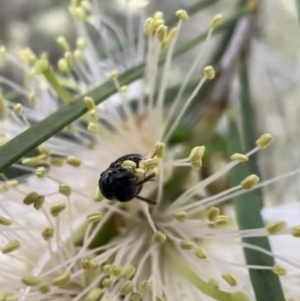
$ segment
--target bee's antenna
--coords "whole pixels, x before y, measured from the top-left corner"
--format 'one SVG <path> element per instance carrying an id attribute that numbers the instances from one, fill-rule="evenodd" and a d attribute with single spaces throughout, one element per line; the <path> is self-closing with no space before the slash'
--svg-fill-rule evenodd
<path id="1" fill-rule="evenodd" d="M 146 198 L 142 197 L 138 195 L 134 197 L 145 202 L 152 205 L 156 205 L 156 203 Z"/>

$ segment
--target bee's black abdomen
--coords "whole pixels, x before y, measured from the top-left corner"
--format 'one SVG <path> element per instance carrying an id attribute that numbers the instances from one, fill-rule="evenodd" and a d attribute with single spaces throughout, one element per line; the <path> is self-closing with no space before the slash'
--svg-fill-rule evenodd
<path id="1" fill-rule="evenodd" d="M 111 163 L 108 169 L 101 173 L 99 181 L 99 188 L 103 196 L 107 199 L 112 200 L 116 200 L 122 202 L 127 202 L 137 197 L 142 188 L 144 183 L 150 180 L 146 176 L 145 181 L 140 181 L 133 172 L 122 167 L 122 163 L 127 160 L 135 162 L 138 168 L 140 161 L 144 158 L 138 154 L 129 154 L 123 156 L 119 158 L 115 161 Z"/>

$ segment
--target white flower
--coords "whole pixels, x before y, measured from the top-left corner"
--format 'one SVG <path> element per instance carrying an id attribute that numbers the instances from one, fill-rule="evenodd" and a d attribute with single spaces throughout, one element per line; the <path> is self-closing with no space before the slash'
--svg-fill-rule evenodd
<path id="1" fill-rule="evenodd" d="M 215 300 L 227 300 L 236 293 L 245 300 L 254 300 L 246 265 L 242 256 L 242 247 L 254 248 L 241 242 L 241 238 L 258 236 L 277 235 L 275 239 L 286 237 L 298 246 L 297 240 L 289 234 L 299 235 L 299 229 L 277 223 L 262 229 L 237 230 L 234 220 L 223 214 L 216 206 L 247 190 L 261 187 L 267 183 L 258 184 L 258 178 L 254 175 L 248 177 L 237 186 L 214 196 L 204 198 L 199 196 L 210 183 L 271 142 L 272 137 L 266 134 L 259 139 L 256 148 L 245 155 L 235 154 L 232 161 L 213 175 L 200 182 L 191 183 L 184 173 L 181 180 L 189 187 L 177 197 L 169 197 L 164 190 L 164 183 L 174 175 L 174 170 L 178 167 L 198 170 L 201 166 L 205 148 L 201 146 L 193 148 L 188 157 L 178 160 L 178 151 L 165 145 L 165 156 L 161 156 L 164 145 L 156 141 L 167 142 L 193 98 L 206 80 L 214 78 L 214 70 L 210 67 L 204 68 L 204 76 L 190 96 L 183 100 L 182 93 L 189 78 L 199 64 L 200 54 L 183 82 L 182 87 L 168 114 L 164 117 L 164 97 L 177 33 L 187 17 L 185 11 L 178 11 L 179 23 L 175 30 L 167 31 L 163 24 L 162 15 L 158 13 L 146 21 L 146 29 L 148 48 L 146 72 L 137 111 L 132 109 L 125 87 L 121 87 L 116 73 L 109 73 L 109 77 L 119 91 L 121 102 L 110 100 L 94 109 L 93 99 L 85 98 L 85 105 L 90 110 L 83 121 L 88 124 L 88 130 L 77 121 L 62 134 L 52 138 L 38 149 L 39 154 L 15 164 L 14 168 L 28 173 L 15 180 L 9 180 L 2 174 L 3 180 L 0 184 L 0 245 L 2 252 L 0 256 L 0 300 L 79 300 Z M 27 88 L 22 87 L 2 77 L 2 82 L 30 100 L 31 105 L 17 106 L 11 102 L 0 100 L 0 128 L 5 142 L 36 122 L 58 109 L 60 105 L 60 97 L 33 72 L 33 64 L 36 60 L 35 56 L 29 49 L 22 53 L 23 65 L 12 55 L 2 50 L 7 59 L 32 76 Z M 156 202 L 153 206 L 139 200 L 133 200 L 127 203 L 113 202 L 102 197 L 98 187 L 99 176 L 115 159 L 130 153 L 140 154 L 145 158 L 156 157 L 150 169 L 146 163 L 130 170 L 135 174 L 155 173 L 157 181 L 144 184 L 141 195 Z M 79 94 L 101 83 L 113 66 L 109 59 L 104 63 L 100 61 L 84 24 L 80 22 L 75 25 L 83 39 L 77 43 L 77 57 L 75 73 L 79 82 L 72 82 L 72 77 L 66 81 Z M 276 242 L 274 254 L 265 251 L 276 259 L 278 267 L 249 266 L 256 269 L 272 269 L 279 274 L 284 274 L 284 266 L 287 271 L 282 281 L 289 297 L 300 297 L 289 279 L 297 280 L 299 267 L 296 255 L 293 259 L 288 252 L 283 256 L 276 253 Z M 106 31 L 99 28 L 99 13 L 95 8 L 91 9 L 87 1 L 73 1 L 70 9 L 73 16 L 94 26 L 102 36 Z M 160 85 L 156 88 L 158 57 L 162 47 L 168 53 L 163 70 Z M 65 51 L 65 57 L 59 64 L 60 71 L 69 73 L 68 56 L 70 49 L 63 38 L 58 42 Z M 139 54 L 135 63 L 142 60 L 141 40 L 132 51 Z M 158 90 L 158 97 L 154 99 L 154 90 Z M 120 115 L 120 106 L 126 118 Z M 143 102 L 146 95 L 149 102 Z M 299 171 L 285 175 L 291 176 Z"/>

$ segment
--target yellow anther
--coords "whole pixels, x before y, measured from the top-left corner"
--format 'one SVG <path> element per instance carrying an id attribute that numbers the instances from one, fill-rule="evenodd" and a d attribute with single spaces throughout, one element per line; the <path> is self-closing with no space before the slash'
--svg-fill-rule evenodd
<path id="1" fill-rule="evenodd" d="M 204 69 L 204 74 L 207 78 L 207 79 L 211 80 L 214 79 L 216 73 L 215 72 L 214 68 L 211 66 L 206 66 Z"/>
<path id="2" fill-rule="evenodd" d="M 37 157 L 27 158 L 26 158 L 21 161 L 23 165 L 28 166 L 36 166 L 39 162 L 40 164 L 40 160 L 38 156 Z"/>
<path id="3" fill-rule="evenodd" d="M 69 73 L 70 71 L 69 65 L 66 59 L 65 58 L 61 58 L 61 60 L 60 58 L 57 64 L 57 66 L 60 72 L 65 73 Z"/>
<path id="4" fill-rule="evenodd" d="M 130 279 L 135 273 L 136 270 L 134 266 L 130 265 L 126 265 L 122 267 L 120 276 L 126 279 Z"/>
<path id="5" fill-rule="evenodd" d="M 52 280 L 52 284 L 55 286 L 60 287 L 62 287 L 68 284 L 71 279 L 71 274 L 69 272 L 65 272 L 63 273 L 57 277 Z"/>
<path id="6" fill-rule="evenodd" d="M 1 252 L 3 253 L 1 254 L 7 254 L 11 253 L 16 250 L 20 248 L 20 242 L 17 240 L 12 240 L 10 241 L 3 247 Z"/>
<path id="7" fill-rule="evenodd" d="M 201 259 L 205 259 L 207 258 L 207 254 L 205 250 L 199 247 L 194 250 L 194 254 L 199 258 Z"/>
<path id="8" fill-rule="evenodd" d="M 82 7 L 77 7 L 72 10 L 71 11 L 72 15 L 77 19 L 84 22 L 85 21 L 87 21 L 87 15 L 86 10 Z"/>
<path id="9" fill-rule="evenodd" d="M 243 180 L 240 184 L 243 189 L 248 190 L 254 187 L 259 181 L 259 177 L 257 175 L 253 174 L 251 175 L 250 175 Z"/>
<path id="10" fill-rule="evenodd" d="M 40 153 L 40 154 L 44 154 L 48 156 L 52 155 L 51 154 L 51 152 L 49 148 L 44 145 L 41 145 L 37 148 Z"/>
<path id="11" fill-rule="evenodd" d="M 103 219 L 104 214 L 102 213 L 104 212 L 99 211 L 97 212 L 95 212 L 88 214 L 86 218 L 88 222 L 93 223 L 97 222 Z"/>
<path id="12" fill-rule="evenodd" d="M 66 61 L 70 70 L 72 70 L 74 66 L 74 61 L 72 55 L 72 53 L 68 51 L 68 53 L 67 51 L 64 55 L 64 58 Z"/>
<path id="13" fill-rule="evenodd" d="M 145 159 L 141 161 L 143 167 L 141 168 L 147 169 L 154 168 L 158 166 L 159 161 L 157 157 L 155 157 L 151 158 Z"/>
<path id="14" fill-rule="evenodd" d="M 50 164 L 54 166 L 59 167 L 63 166 L 64 162 L 64 160 L 60 158 L 56 157 L 51 157 L 50 162 Z"/>
<path id="15" fill-rule="evenodd" d="M 70 47 L 65 37 L 63 36 L 59 36 L 56 40 L 56 41 L 58 45 L 64 52 L 69 51 Z"/>
<path id="16" fill-rule="evenodd" d="M 103 290 L 100 288 L 93 288 L 87 295 L 84 300 L 85 301 L 98 301 L 102 294 L 103 294 Z"/>
<path id="17" fill-rule="evenodd" d="M 66 196 L 70 196 L 71 192 L 71 187 L 69 185 L 65 184 L 59 184 L 59 192 L 64 195 Z"/>
<path id="18" fill-rule="evenodd" d="M 122 162 L 121 166 L 126 169 L 134 169 L 138 166 L 137 165 L 134 161 L 128 160 L 126 160 Z"/>
<path id="19" fill-rule="evenodd" d="M 98 265 L 97 261 L 88 259 L 82 259 L 81 264 L 82 268 L 85 270 L 95 270 L 99 268 L 99 263 Z"/>
<path id="20" fill-rule="evenodd" d="M 86 13 L 87 12 L 91 10 L 91 3 L 89 1 L 85 0 L 83 0 L 81 3 L 81 7 L 85 9 Z"/>
<path id="21" fill-rule="evenodd" d="M 267 133 L 267 134 L 262 135 L 256 142 L 256 144 L 259 148 L 264 149 L 268 147 L 271 143 L 273 139 L 272 135 Z"/>
<path id="22" fill-rule="evenodd" d="M 136 168 L 134 171 L 134 174 L 139 178 L 145 177 L 144 176 L 146 171 L 144 169 L 140 168 Z"/>
<path id="23" fill-rule="evenodd" d="M 35 63 L 36 59 L 36 57 L 32 50 L 30 48 L 27 48 L 19 50 L 17 54 L 19 58 L 23 63 L 27 65 L 31 65 Z"/>
<path id="24" fill-rule="evenodd" d="M 45 177 L 47 171 L 45 167 L 38 167 L 35 171 L 35 175 L 39 178 L 41 178 Z"/>
<path id="25" fill-rule="evenodd" d="M 216 220 L 220 213 L 220 209 L 216 207 L 211 207 L 207 212 L 207 217 L 210 221 L 214 222 Z"/>
<path id="26" fill-rule="evenodd" d="M 18 180 L 9 180 L 5 182 L 8 186 L 13 187 L 17 187 L 19 184 Z"/>
<path id="27" fill-rule="evenodd" d="M 159 295 L 157 296 L 156 297 L 156 301 L 166 301 L 166 300 L 163 296 Z"/>
<path id="28" fill-rule="evenodd" d="M 219 217 L 218 215 L 214 221 L 214 225 L 218 226 L 228 224 L 230 222 L 230 218 L 227 216 L 223 215 L 219 215 Z"/>
<path id="29" fill-rule="evenodd" d="M 38 60 L 35 64 L 34 69 L 35 67 L 35 72 L 39 74 L 42 73 L 46 72 L 49 68 L 49 64 L 48 60 L 44 59 L 42 59 Z"/>
<path id="30" fill-rule="evenodd" d="M 141 301 L 142 299 L 142 295 L 140 293 L 136 292 L 135 292 L 133 293 L 132 293 L 130 297 L 130 301 Z"/>
<path id="31" fill-rule="evenodd" d="M 155 157 L 159 158 L 157 159 L 162 159 L 164 155 L 165 149 L 165 144 L 161 142 L 157 142 L 155 146 L 155 152 L 154 150 Z"/>
<path id="32" fill-rule="evenodd" d="M 291 232 L 292 236 L 296 237 L 300 237 L 300 226 L 294 226 L 291 230 Z"/>
<path id="33" fill-rule="evenodd" d="M 121 275 L 122 271 L 122 267 L 113 267 L 112 274 L 113 276 L 119 278 Z"/>
<path id="34" fill-rule="evenodd" d="M 277 264 L 275 264 L 272 269 L 272 270 L 276 275 L 280 276 L 284 276 L 286 274 L 286 270 L 284 268 Z"/>
<path id="35" fill-rule="evenodd" d="M 46 227 L 42 232 L 41 234 L 44 240 L 47 241 L 53 238 L 54 234 L 54 229 L 50 227 Z"/>
<path id="36" fill-rule="evenodd" d="M 179 10 L 176 12 L 176 16 L 182 21 L 187 21 L 189 18 L 187 11 L 183 10 Z"/>
<path id="37" fill-rule="evenodd" d="M 228 273 L 224 274 L 222 274 L 222 278 L 231 286 L 236 286 L 237 284 L 237 282 L 235 278 L 232 274 Z"/>
<path id="38" fill-rule="evenodd" d="M 150 282 L 145 280 L 143 281 L 142 281 L 141 285 L 141 289 L 144 290 L 150 290 L 152 286 Z"/>
<path id="39" fill-rule="evenodd" d="M 47 284 L 43 283 L 39 286 L 39 289 L 40 293 L 44 294 L 48 294 L 50 290 L 50 288 Z"/>
<path id="40" fill-rule="evenodd" d="M 28 286 L 36 286 L 40 285 L 42 281 L 41 278 L 32 276 L 24 276 L 21 281 L 22 281 L 22 283 Z"/>
<path id="41" fill-rule="evenodd" d="M 85 258 L 81 260 L 81 267 L 85 270 L 89 270 L 90 268 L 90 259 Z"/>
<path id="42" fill-rule="evenodd" d="M 221 22 L 222 18 L 222 14 L 217 14 L 213 16 L 209 24 L 209 28 L 213 28 L 219 24 Z"/>
<path id="43" fill-rule="evenodd" d="M 36 105 L 37 101 L 36 96 L 34 92 L 31 92 L 28 97 L 28 100 L 29 104 L 33 106 Z"/>
<path id="44" fill-rule="evenodd" d="M 180 247 L 183 249 L 187 250 L 191 250 L 193 247 L 193 243 L 191 241 L 185 240 L 181 240 L 180 243 Z"/>
<path id="45" fill-rule="evenodd" d="M 111 279 L 107 277 L 108 278 L 104 278 L 101 283 L 101 285 L 105 288 L 111 288 L 112 284 L 112 280 Z"/>
<path id="46" fill-rule="evenodd" d="M 2 216 L 0 216 L 0 225 L 5 226 L 10 226 L 12 223 L 12 221 Z"/>
<path id="47" fill-rule="evenodd" d="M 37 202 L 40 202 L 44 200 L 44 196 L 39 194 L 35 192 L 30 192 L 32 193 L 27 194 L 23 200 L 23 203 L 26 205 L 31 205 Z"/>
<path id="48" fill-rule="evenodd" d="M 184 222 L 187 218 L 187 213 L 184 211 L 179 211 L 175 213 L 175 219 L 180 222 Z"/>
<path id="49" fill-rule="evenodd" d="M 138 3 L 138 8 L 142 10 L 143 9 L 144 9 L 149 5 L 149 1 L 145 0 L 140 0 Z"/>
<path id="50" fill-rule="evenodd" d="M 7 53 L 6 52 L 6 48 L 4 46 L 0 46 L 0 58 L 2 59 L 6 59 Z"/>
<path id="51" fill-rule="evenodd" d="M 166 235 L 163 233 L 159 231 L 158 231 L 154 233 L 152 237 L 152 242 L 157 244 L 161 244 L 165 242 L 166 240 Z"/>
<path id="52" fill-rule="evenodd" d="M 20 114 L 22 111 L 22 105 L 18 103 L 19 104 L 15 104 L 13 110 L 16 115 L 20 115 Z"/>
<path id="53" fill-rule="evenodd" d="M 78 38 L 76 41 L 76 47 L 79 49 L 83 49 L 85 46 L 85 42 L 84 38 Z"/>
<path id="54" fill-rule="evenodd" d="M 67 161 L 68 164 L 74 167 L 79 167 L 81 164 L 81 160 L 78 158 L 74 156 L 68 156 L 66 161 Z"/>
<path id="55" fill-rule="evenodd" d="M 125 85 L 124 85 L 120 87 L 119 92 L 122 93 L 126 93 L 128 91 L 128 87 Z"/>
<path id="56" fill-rule="evenodd" d="M 205 152 L 205 147 L 203 146 L 195 146 L 190 153 L 189 158 L 191 166 L 193 169 L 198 170 L 201 168 L 202 164 L 202 159 Z"/>
<path id="57" fill-rule="evenodd" d="M 51 206 L 50 211 L 53 216 L 56 217 L 63 211 L 66 209 L 66 203 L 64 202 L 61 202 L 57 203 Z"/>
<path id="58" fill-rule="evenodd" d="M 233 153 L 235 154 L 231 155 L 230 159 L 234 161 L 243 162 L 247 162 L 249 160 L 248 156 L 247 156 L 243 154 L 237 153 Z"/>
<path id="59" fill-rule="evenodd" d="M 162 24 L 161 25 L 160 24 L 156 30 L 156 36 L 158 40 L 162 43 L 165 39 L 167 35 L 167 29 L 168 31 L 167 27 Z"/>
<path id="60" fill-rule="evenodd" d="M 177 34 L 178 33 L 178 29 L 176 28 L 172 28 L 167 34 L 166 38 L 164 40 L 161 45 L 161 49 L 164 50 L 168 47 Z"/>
<path id="61" fill-rule="evenodd" d="M 154 32 L 154 22 L 153 18 L 148 18 L 145 22 L 144 29 L 145 35 L 148 36 L 152 35 Z"/>
<path id="62" fill-rule="evenodd" d="M 74 56 L 77 61 L 83 61 L 84 59 L 84 55 L 82 50 L 80 49 L 76 49 L 73 53 Z"/>
<path id="63" fill-rule="evenodd" d="M 269 234 L 275 234 L 282 231 L 287 225 L 288 224 L 284 221 L 276 221 L 272 222 L 267 225 L 266 226 L 266 230 L 267 230 Z"/>
<path id="64" fill-rule="evenodd" d="M 86 108 L 90 111 L 90 110 L 94 110 L 95 108 L 95 103 L 93 98 L 88 96 L 85 96 L 83 100 Z"/>
<path id="65" fill-rule="evenodd" d="M 219 289 L 219 285 L 217 281 L 214 279 L 209 279 L 207 283 L 209 284 L 207 285 L 209 285 L 215 289 Z"/>
<path id="66" fill-rule="evenodd" d="M 108 264 L 105 264 L 103 267 L 103 273 L 104 271 L 105 275 L 110 276 L 112 275 L 113 269 L 112 265 Z"/>
<path id="67" fill-rule="evenodd" d="M 153 18 L 155 20 L 163 20 L 164 16 L 162 12 L 158 11 L 154 13 Z"/>
<path id="68" fill-rule="evenodd" d="M 99 125 L 93 122 L 89 122 L 88 125 L 87 130 L 92 133 L 98 134 L 99 132 Z"/>
<path id="69" fill-rule="evenodd" d="M 110 71 L 112 72 L 108 73 L 107 78 L 112 81 L 114 81 L 118 78 L 118 74 L 117 71 Z"/>
<path id="70" fill-rule="evenodd" d="M 39 196 L 41 197 L 36 200 L 35 201 L 33 205 L 36 210 L 40 210 L 42 207 L 44 203 L 44 196 Z"/>
<path id="71" fill-rule="evenodd" d="M 95 202 L 99 202 L 103 200 L 103 196 L 100 191 L 99 188 L 100 187 L 96 187 L 94 194 L 94 200 Z"/>
<path id="72" fill-rule="evenodd" d="M 134 283 L 130 280 L 126 280 L 128 281 L 125 281 L 120 290 L 120 295 L 123 296 L 127 295 L 133 292 L 134 287 Z"/>

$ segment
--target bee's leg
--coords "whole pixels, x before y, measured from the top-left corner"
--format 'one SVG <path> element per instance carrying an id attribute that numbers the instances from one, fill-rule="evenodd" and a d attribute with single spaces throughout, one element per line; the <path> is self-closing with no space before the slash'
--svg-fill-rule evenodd
<path id="1" fill-rule="evenodd" d="M 155 205 L 156 203 L 150 200 L 145 198 L 138 195 L 134 197 L 145 202 L 152 205 Z"/>
<path id="2" fill-rule="evenodd" d="M 140 185 L 144 184 L 144 183 L 149 181 L 153 179 L 155 176 L 155 174 L 151 174 L 145 177 L 140 181 L 136 183 L 136 185 Z"/>

